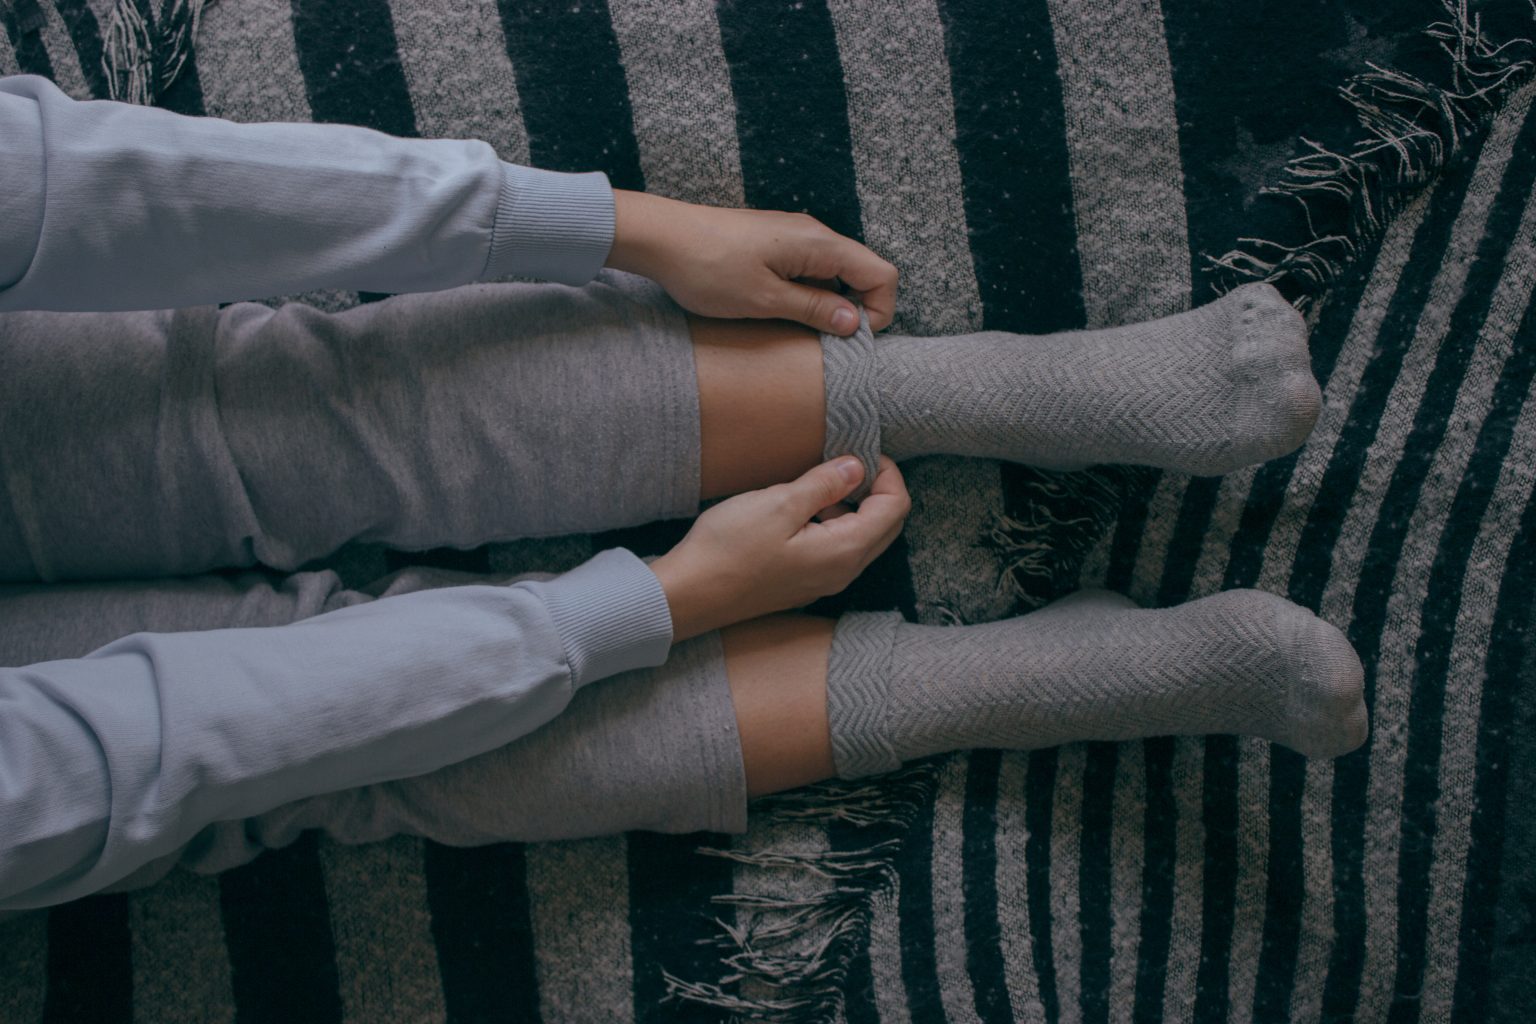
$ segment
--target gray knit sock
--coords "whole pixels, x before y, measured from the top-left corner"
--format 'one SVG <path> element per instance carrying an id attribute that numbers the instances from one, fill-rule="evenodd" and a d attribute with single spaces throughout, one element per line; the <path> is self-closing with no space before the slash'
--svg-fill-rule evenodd
<path id="1" fill-rule="evenodd" d="M 876 390 L 875 346 L 866 311 L 860 308 L 860 327 L 852 336 L 845 338 L 827 334 L 821 335 L 827 416 L 823 460 L 854 453 L 864 463 L 865 477 L 848 500 L 858 501 L 868 494 L 877 470 L 881 444 L 878 394 Z"/>
<path id="2" fill-rule="evenodd" d="M 1250 284 L 1204 307 L 1154 321 L 1111 329 L 1028 336 L 997 332 L 939 338 L 881 336 L 872 340 L 823 338 L 830 455 L 858 450 L 872 435 L 883 452 L 899 460 L 930 453 L 992 457 L 1060 470 L 1101 463 L 1142 464 L 1202 475 L 1216 475 L 1288 453 L 1305 441 L 1320 411 L 1320 392 L 1310 370 L 1305 328 L 1297 312 L 1268 284 Z M 855 362 L 866 344 L 874 356 L 874 372 Z M 862 411 L 873 391 L 877 407 L 873 417 Z"/>
<path id="3" fill-rule="evenodd" d="M 1096 591 L 1075 595 L 1030 615 L 966 628 L 908 625 L 895 613 L 845 615 L 837 625 L 829 663 L 828 702 L 835 766 L 842 777 L 850 778 L 887 771 L 912 758 L 971 747 L 1037 749 L 1083 740 L 1125 740 L 1159 735 L 1233 733 L 1262 737 L 1314 757 L 1337 757 L 1362 743 L 1367 731 L 1360 661 L 1341 631 L 1284 599 L 1260 591 L 1234 590 L 1168 609 L 1142 610 L 1117 595 Z"/>

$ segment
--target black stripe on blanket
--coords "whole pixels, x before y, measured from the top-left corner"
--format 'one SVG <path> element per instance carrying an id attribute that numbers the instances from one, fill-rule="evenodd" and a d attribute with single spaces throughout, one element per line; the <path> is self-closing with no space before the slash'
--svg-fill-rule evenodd
<path id="1" fill-rule="evenodd" d="M 1001 754 L 994 750 L 976 750 L 969 757 L 963 807 L 962 828 L 964 927 L 967 971 L 974 995 L 976 1015 L 985 1024 L 1003 1024 L 1012 1020 L 1002 949 L 1002 933 L 996 909 L 998 900 L 996 838 Z"/>
<path id="2" fill-rule="evenodd" d="M 1062 97 L 1049 9 L 1044 0 L 1002 4 L 976 0 L 943 0 L 939 3 L 955 105 L 956 137 L 973 261 L 987 329 L 1034 333 L 1081 327 L 1084 318 Z"/>
<path id="3" fill-rule="evenodd" d="M 93 896 L 54 908 L 48 914 L 47 990 L 43 1016 L 44 1024 L 114 1024 L 132 1019 L 133 993 L 128 897 L 122 894 Z"/>
<path id="4" fill-rule="evenodd" d="M 1459 968 L 1452 1008 L 1452 1024 L 1484 1024 L 1500 1004 L 1495 1002 L 1492 960 L 1503 874 L 1512 754 L 1522 748 L 1515 744 L 1517 729 L 1531 726 L 1529 715 L 1516 717 L 1522 701 L 1530 701 L 1530 685 L 1536 665 L 1536 572 L 1516 571 L 1505 574 L 1495 603 L 1479 724 L 1475 789 L 1459 945 Z M 1510 566 L 1536 565 L 1536 490 L 1527 496 L 1526 505 L 1507 560 Z M 1516 342 L 1518 348 L 1536 352 L 1536 302 L 1528 306 Z M 1513 1022 L 1523 1010 L 1506 1001 L 1502 1018 Z M 1521 959 L 1530 964 L 1529 952 Z"/>
<path id="5" fill-rule="evenodd" d="M 1166 965 L 1171 947 L 1175 869 L 1177 864 L 1176 826 L 1177 820 L 1176 786 L 1173 774 L 1175 742 L 1171 737 L 1158 737 L 1144 742 L 1144 762 L 1146 801 L 1142 824 L 1144 855 L 1141 892 L 1140 930 L 1133 1014 L 1134 1024 L 1158 1024 L 1163 1018 L 1163 1006 L 1166 984 Z"/>
<path id="6" fill-rule="evenodd" d="M 1497 383 L 1493 401 L 1457 491 L 1434 557 L 1416 650 L 1405 764 L 1398 885 L 1398 966 L 1390 1024 L 1410 1024 L 1419 1018 L 1419 994 L 1423 978 L 1437 796 L 1439 792 L 1444 693 L 1463 580 L 1475 538 L 1509 445 L 1509 436 L 1530 386 L 1530 353 L 1519 353 Z M 1450 426 L 1455 400 L 1466 375 L 1536 177 L 1536 115 L 1527 115 L 1499 190 L 1462 297 L 1452 313 L 1449 331 L 1438 351 L 1403 456 L 1394 471 L 1393 485 L 1400 477 L 1415 502 Z"/>
<path id="7" fill-rule="evenodd" d="M 863 234 L 854 170 L 846 93 L 831 16 L 825 0 L 767 4 L 725 0 L 715 7 L 737 110 L 737 124 L 745 199 L 749 207 L 807 212 L 842 234 L 861 239 Z"/>
<path id="8" fill-rule="evenodd" d="M 541 1018 L 524 844 L 505 843 L 473 848 L 454 848 L 427 841 L 423 846 L 423 863 L 433 935 L 440 966 L 444 1005 L 449 1020 L 457 1022 L 536 1022 Z"/>
<path id="9" fill-rule="evenodd" d="M 328 1024 L 341 1021 L 343 1015 L 333 937 L 316 834 L 310 831 L 289 847 L 263 854 L 254 861 L 219 875 L 220 901 L 237 1019 L 242 1022 L 282 1022 L 286 1024 Z"/>
<path id="10" fill-rule="evenodd" d="M 542 168 L 569 172 L 603 170 L 616 188 L 635 190 L 645 189 L 628 89 L 616 36 L 605 0 L 563 0 L 559 3 L 498 0 L 508 55 L 516 76 L 532 164 Z"/>
<path id="11" fill-rule="evenodd" d="M 941 1024 L 946 1018 L 942 1003 L 934 945 L 935 934 L 932 891 L 934 802 L 928 799 L 919 810 L 896 858 L 895 865 L 898 881 L 898 921 L 901 975 L 907 1009 L 913 1024 Z"/>
<path id="12" fill-rule="evenodd" d="M 52 79 L 54 75 L 52 63 L 38 31 L 21 31 L 17 21 L 16 12 L 8 5 L 0 5 L 0 19 L 3 23 L 8 39 L 15 54 L 19 71 L 24 74 L 38 75 Z"/>
<path id="13" fill-rule="evenodd" d="M 54 5 L 68 33 L 77 56 L 82 73 L 93 98 L 104 99 L 110 97 L 104 68 L 102 39 L 98 22 L 87 0 L 56 0 Z M 152 0 L 135 0 L 142 15 L 147 13 Z"/>
<path id="14" fill-rule="evenodd" d="M 733 874 L 730 861 L 699 854 L 699 846 L 726 848 L 731 837 L 710 833 L 671 835 L 634 831 L 627 836 L 631 962 L 633 966 L 633 1008 L 636 1024 L 714 1024 L 720 1017 L 712 1008 L 698 1004 L 663 1001 L 666 993 L 663 969 L 681 977 L 714 978 L 721 974 L 717 940 L 720 932 L 713 919 L 711 897 L 733 891 Z M 667 879 L 667 885 L 657 885 L 657 879 Z"/>
<path id="15" fill-rule="evenodd" d="M 1025 824 L 1026 836 L 1024 852 L 1025 884 L 1033 963 L 1046 1024 L 1057 1024 L 1061 1016 L 1052 930 L 1050 875 L 1054 792 L 1057 784 L 1059 751 L 1054 748 L 1032 752 L 1028 757 L 1025 799 Z"/>
<path id="16" fill-rule="evenodd" d="M 413 137 L 418 134 L 411 99 L 399 57 L 393 21 L 387 0 L 291 0 L 294 41 L 314 121 L 360 125 L 398 136 Z"/>
<path id="17" fill-rule="evenodd" d="M 195 50 L 187 53 L 186 60 L 176 78 L 156 101 L 156 105 L 176 113 L 191 116 L 202 116 L 207 114 Z"/>
<path id="18" fill-rule="evenodd" d="M 1079 886 L 1080 899 L 1079 922 L 1081 931 L 1080 1010 L 1084 1024 L 1107 1024 L 1109 1017 L 1110 968 L 1113 950 L 1112 879 L 1111 859 L 1114 810 L 1114 788 L 1120 747 L 1117 743 L 1102 742 L 1090 744 L 1087 752 L 1083 784 L 1082 825 L 1080 843 Z"/>
<path id="19" fill-rule="evenodd" d="M 1288 589 L 1290 598 L 1315 609 L 1328 580 L 1335 546 L 1370 444 L 1377 430 L 1447 247 L 1471 179 L 1466 172 L 1441 183 L 1413 240 L 1409 258 L 1378 333 L 1378 346 L 1366 368 L 1301 535 Z M 1336 935 L 1324 988 L 1323 1013 L 1326 1020 L 1352 1018 L 1359 995 L 1369 909 L 1365 906 L 1364 857 L 1370 763 L 1370 746 L 1336 761 L 1332 805 L 1335 871 L 1334 924 Z M 1411 506 L 1401 495 L 1409 480 L 1388 488 L 1359 571 L 1348 634 L 1364 665 L 1367 707 L 1374 709 L 1376 672 L 1393 579 L 1405 540 Z"/>

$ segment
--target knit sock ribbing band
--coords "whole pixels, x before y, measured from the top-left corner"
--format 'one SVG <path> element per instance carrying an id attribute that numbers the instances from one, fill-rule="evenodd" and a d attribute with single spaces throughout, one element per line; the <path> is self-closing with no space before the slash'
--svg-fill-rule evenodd
<path id="1" fill-rule="evenodd" d="M 843 684 L 828 686 L 828 706 L 834 762 L 845 779 L 894 771 L 902 762 L 883 723 L 888 703 L 888 692 L 892 677 L 891 667 L 896 630 L 903 620 L 899 612 L 844 615 L 837 623 L 829 656 L 828 678 Z"/>
<path id="2" fill-rule="evenodd" d="M 866 311 L 860 308 L 860 325 L 853 335 L 845 338 L 823 333 L 820 337 L 822 351 L 826 405 L 826 428 L 823 459 L 828 460 L 853 453 L 865 466 L 865 477 L 848 500 L 856 503 L 868 494 L 877 471 L 881 445 L 880 421 L 873 334 Z"/>

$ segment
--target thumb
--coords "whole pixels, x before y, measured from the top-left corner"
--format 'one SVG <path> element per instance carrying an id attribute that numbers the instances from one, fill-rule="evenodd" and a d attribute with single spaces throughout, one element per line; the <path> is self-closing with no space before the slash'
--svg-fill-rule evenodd
<path id="1" fill-rule="evenodd" d="M 830 506 L 836 505 L 853 492 L 864 476 L 864 468 L 860 460 L 853 456 L 842 456 L 813 468 L 795 480 L 782 485 L 790 496 L 790 504 L 798 520 L 803 523 Z"/>
<path id="2" fill-rule="evenodd" d="M 829 290 L 791 281 L 784 281 L 773 295 L 770 316 L 793 320 L 819 331 L 839 336 L 851 335 L 859 326 L 859 315 L 852 303 Z"/>

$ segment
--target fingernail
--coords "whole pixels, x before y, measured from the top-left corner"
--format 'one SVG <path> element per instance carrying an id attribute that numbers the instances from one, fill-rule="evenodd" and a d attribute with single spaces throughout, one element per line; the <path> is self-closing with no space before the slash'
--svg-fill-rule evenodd
<path id="1" fill-rule="evenodd" d="M 862 463 L 857 457 L 845 456 L 836 461 L 835 468 L 848 484 L 857 484 L 864 476 L 864 471 Z"/>
<path id="2" fill-rule="evenodd" d="M 852 333 L 858 326 L 858 316 L 853 310 L 847 307 L 841 307 L 833 314 L 832 321 L 834 332 L 841 334 Z"/>

